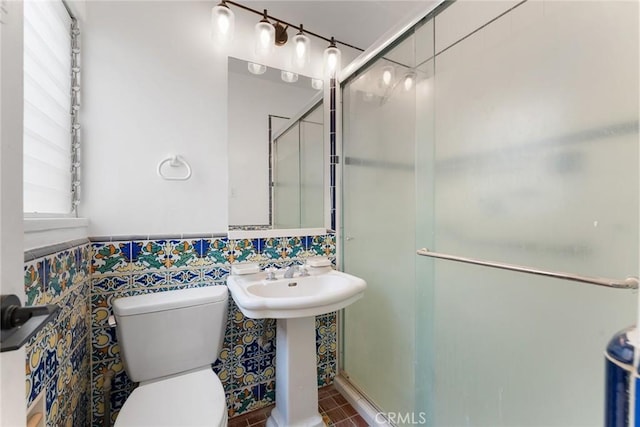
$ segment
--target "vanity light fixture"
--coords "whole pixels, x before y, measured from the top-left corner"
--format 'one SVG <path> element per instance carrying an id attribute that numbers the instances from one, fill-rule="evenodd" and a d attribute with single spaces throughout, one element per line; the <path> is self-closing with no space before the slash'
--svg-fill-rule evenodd
<path id="1" fill-rule="evenodd" d="M 341 54 L 340 50 L 336 46 L 335 38 L 331 36 L 330 45 L 324 50 L 324 57 L 325 75 L 329 77 L 334 77 L 337 70 L 339 66 Z"/>
<path id="2" fill-rule="evenodd" d="M 294 60 L 294 66 L 300 69 L 304 68 L 310 61 L 310 41 L 309 37 L 304 34 L 303 28 L 303 24 L 300 24 L 300 28 L 299 32 L 295 35 L 293 39 L 294 45 L 294 50 L 293 54 Z"/>
<path id="3" fill-rule="evenodd" d="M 212 26 L 212 38 L 216 43 L 223 44 L 229 42 L 233 37 L 235 16 L 224 0 L 222 0 L 218 5 L 212 8 L 211 20 Z"/>
<path id="4" fill-rule="evenodd" d="M 255 27 L 255 35 L 256 39 L 255 52 L 259 57 L 263 57 L 272 53 L 274 49 L 276 37 L 275 36 L 276 31 L 274 25 L 271 24 L 268 18 L 268 14 L 265 8 L 263 14 L 263 19 L 258 22 Z"/>
<path id="5" fill-rule="evenodd" d="M 281 79 L 285 82 L 290 83 L 294 83 L 298 81 L 298 74 L 292 72 L 286 71 L 282 70 L 284 71 L 281 71 Z"/>
<path id="6" fill-rule="evenodd" d="M 260 64 L 251 62 L 248 62 L 247 66 L 249 72 L 255 75 L 260 75 L 265 73 L 267 69 L 268 68 L 264 65 Z"/>
<path id="7" fill-rule="evenodd" d="M 414 87 L 416 74 L 411 71 L 406 74 L 404 78 L 403 83 L 404 90 L 408 92 L 409 91 Z"/>
<path id="8" fill-rule="evenodd" d="M 323 86 L 323 80 L 319 79 L 316 79 L 312 78 L 311 81 L 311 85 L 313 89 L 318 90 L 322 90 Z"/>
<path id="9" fill-rule="evenodd" d="M 284 46 L 288 40 L 287 29 L 292 28 L 299 31 L 293 38 L 294 44 L 291 62 L 296 69 L 300 70 L 305 68 L 310 63 L 311 45 L 309 36 L 313 36 L 330 43 L 330 54 L 325 56 L 326 60 L 331 61 L 330 65 L 326 63 L 325 69 L 336 71 L 339 66 L 340 52 L 335 44 L 341 44 L 361 52 L 365 50 L 344 42 L 328 38 L 308 30 L 303 29 L 303 24 L 297 26 L 269 15 L 266 9 L 262 12 L 231 0 L 222 0 L 220 4 L 212 9 L 212 34 L 231 34 L 233 30 L 233 14 L 228 6 L 233 6 L 263 17 L 255 27 L 255 51 L 258 57 L 263 57 L 272 53 L 275 46 Z M 213 37 L 217 43 L 226 43 L 229 37 Z"/>
<path id="10" fill-rule="evenodd" d="M 394 79 L 394 73 L 395 75 L 394 68 L 391 66 L 386 66 L 382 68 L 381 81 L 381 85 L 384 87 L 389 87 L 392 83 Z"/>

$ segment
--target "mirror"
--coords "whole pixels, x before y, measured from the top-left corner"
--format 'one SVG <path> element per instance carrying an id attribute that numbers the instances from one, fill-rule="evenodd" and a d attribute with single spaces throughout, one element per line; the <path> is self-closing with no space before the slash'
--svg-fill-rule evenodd
<path id="1" fill-rule="evenodd" d="M 292 119 L 284 129 L 276 134 L 272 141 L 272 215 L 274 228 L 324 228 L 324 163 L 325 153 L 322 97 L 316 97 L 311 102 L 311 107 L 303 109 L 302 117 Z"/>
<path id="2" fill-rule="evenodd" d="M 229 229 L 307 228 L 324 226 L 323 218 L 324 194 L 323 188 L 324 168 L 322 89 L 313 89 L 311 78 L 299 74 L 295 82 L 285 83 L 282 71 L 265 66 L 262 75 L 249 72 L 250 63 L 229 56 L 228 67 L 228 115 Z M 314 215 L 309 213 L 312 209 L 317 211 Z M 301 209 L 301 202 L 307 207 Z M 278 186 L 274 180 L 278 176 Z"/>

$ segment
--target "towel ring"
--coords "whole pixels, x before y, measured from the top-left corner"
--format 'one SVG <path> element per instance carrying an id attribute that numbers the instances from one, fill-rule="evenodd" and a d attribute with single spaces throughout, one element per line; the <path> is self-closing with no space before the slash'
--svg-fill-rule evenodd
<path id="1" fill-rule="evenodd" d="M 158 164 L 157 169 L 157 174 L 162 178 L 166 180 L 173 181 L 185 181 L 191 178 L 192 172 L 190 165 L 180 156 L 171 156 L 165 159 Z M 167 176 L 162 173 L 162 167 L 168 162 L 170 167 L 175 167 L 184 166 L 186 169 L 186 175 L 177 177 Z"/>

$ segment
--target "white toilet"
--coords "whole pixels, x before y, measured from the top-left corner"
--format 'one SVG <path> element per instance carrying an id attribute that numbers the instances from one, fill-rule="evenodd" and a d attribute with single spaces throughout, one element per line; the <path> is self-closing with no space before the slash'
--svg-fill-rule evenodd
<path id="1" fill-rule="evenodd" d="M 117 336 L 126 372 L 132 380 L 140 383 L 123 405 L 115 423 L 116 427 L 167 426 L 226 426 L 228 418 L 223 386 L 211 368 L 222 346 L 227 318 L 228 290 L 225 286 L 206 287 L 156 293 L 115 299 L 113 305 L 117 326 Z"/>

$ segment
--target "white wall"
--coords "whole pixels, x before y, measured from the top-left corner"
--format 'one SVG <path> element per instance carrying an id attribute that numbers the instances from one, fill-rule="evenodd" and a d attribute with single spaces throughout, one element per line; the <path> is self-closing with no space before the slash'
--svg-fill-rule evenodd
<path id="1" fill-rule="evenodd" d="M 117 2 L 93 1 L 86 4 L 86 18 L 83 28 L 83 162 L 81 215 L 90 218 L 90 235 L 107 235 L 202 232 L 225 232 L 228 224 L 227 133 L 227 55 L 255 61 L 252 42 L 255 17 L 242 11 L 236 12 L 236 34 L 233 46 L 226 51 L 214 48 L 210 40 L 210 12 L 213 2 L 170 1 L 156 2 Z M 166 182 L 156 176 L 156 165 L 170 154 L 180 154 L 192 165 L 193 178 L 185 182 Z M 316 76 L 321 74 L 323 44 L 317 42 L 312 45 L 313 60 L 303 74 Z M 288 51 L 284 49 L 259 62 L 277 68 L 288 68 Z M 354 52 L 343 52 L 343 64 L 354 56 Z"/>
<path id="2" fill-rule="evenodd" d="M 87 14 L 83 32 L 83 185 L 81 213 L 91 219 L 90 235 L 102 235 L 226 231 L 227 222 L 226 81 L 226 59 L 213 52 L 209 39 L 210 3 L 201 2 L 96 2 L 87 3 Z M 156 174 L 156 165 L 170 154 L 180 154 L 192 165 L 193 177 L 185 182 L 161 180 Z"/>
<path id="3" fill-rule="evenodd" d="M 245 73 L 230 72 L 228 76 L 229 80 L 228 128 L 229 166 L 229 222 L 234 225 L 248 225 L 269 224 L 268 147 L 268 114 L 292 117 L 308 104 L 310 100 L 317 92 L 311 88 L 306 89 L 281 82 L 270 81 Z M 272 131 L 280 130 L 277 124 Z M 282 124 L 282 120 L 274 123 Z"/>

